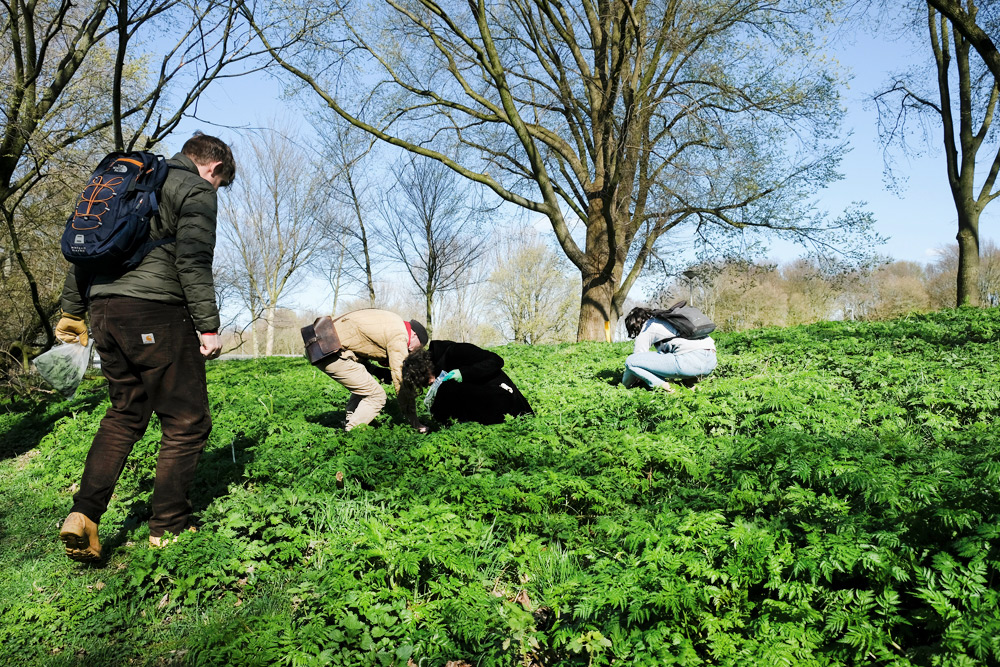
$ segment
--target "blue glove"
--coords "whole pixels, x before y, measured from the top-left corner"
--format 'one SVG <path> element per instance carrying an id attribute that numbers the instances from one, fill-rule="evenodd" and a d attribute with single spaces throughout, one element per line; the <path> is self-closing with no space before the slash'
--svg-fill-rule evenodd
<path id="1" fill-rule="evenodd" d="M 425 396 L 424 401 L 425 406 L 429 409 L 433 402 L 440 387 L 444 381 L 448 379 L 449 374 L 443 371 L 442 371 L 435 380 Z"/>
<path id="2" fill-rule="evenodd" d="M 456 382 L 462 382 L 463 380 L 461 373 L 459 369 L 455 369 L 444 374 L 442 378 L 442 382 L 453 378 Z"/>

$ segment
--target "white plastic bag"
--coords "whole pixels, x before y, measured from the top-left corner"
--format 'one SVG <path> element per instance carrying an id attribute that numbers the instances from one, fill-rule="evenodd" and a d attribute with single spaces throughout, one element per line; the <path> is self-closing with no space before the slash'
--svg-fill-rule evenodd
<path id="1" fill-rule="evenodd" d="M 60 344 L 34 359 L 32 363 L 43 379 L 50 384 L 66 398 L 72 397 L 81 382 L 90 361 L 93 344 L 92 337 L 86 346 L 78 343 Z"/>
<path id="2" fill-rule="evenodd" d="M 441 371 L 428 391 L 424 398 L 424 404 L 429 410 L 433 402 L 440 387 L 447 378 L 448 374 L 446 371 Z"/>

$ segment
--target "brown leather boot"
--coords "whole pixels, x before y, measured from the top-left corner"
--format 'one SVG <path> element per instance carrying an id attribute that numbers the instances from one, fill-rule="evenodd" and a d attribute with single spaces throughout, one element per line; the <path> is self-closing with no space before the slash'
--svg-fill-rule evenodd
<path id="1" fill-rule="evenodd" d="M 98 525 L 80 512 L 72 512 L 65 520 L 60 532 L 60 538 L 65 546 L 66 555 L 72 560 L 82 562 L 95 562 L 101 559 L 101 547 L 98 536 Z"/>

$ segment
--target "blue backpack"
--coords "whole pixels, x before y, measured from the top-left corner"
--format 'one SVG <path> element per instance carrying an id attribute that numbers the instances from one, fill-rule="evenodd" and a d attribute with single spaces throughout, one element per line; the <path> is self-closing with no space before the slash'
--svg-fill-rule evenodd
<path id="1" fill-rule="evenodd" d="M 155 240 L 150 239 L 150 219 L 158 213 L 158 198 L 169 169 L 164 157 L 143 151 L 109 153 L 96 167 L 67 221 L 61 241 L 62 254 L 70 262 L 84 269 L 91 274 L 119 274 L 136 267 L 153 248 L 175 241 L 173 237 Z"/>

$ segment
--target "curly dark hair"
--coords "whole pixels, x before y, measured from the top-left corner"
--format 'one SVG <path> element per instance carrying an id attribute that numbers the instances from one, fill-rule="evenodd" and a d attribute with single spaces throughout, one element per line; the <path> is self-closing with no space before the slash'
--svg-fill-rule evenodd
<path id="1" fill-rule="evenodd" d="M 411 353 L 405 359 L 402 366 L 402 377 L 403 383 L 415 389 L 428 386 L 427 379 L 435 374 L 433 361 L 430 354 L 430 350 L 425 347 Z"/>
<path id="2" fill-rule="evenodd" d="M 635 338 L 641 330 L 643 326 L 653 315 L 653 311 L 643 307 L 635 307 L 625 316 L 625 326 L 627 334 L 630 338 Z"/>

